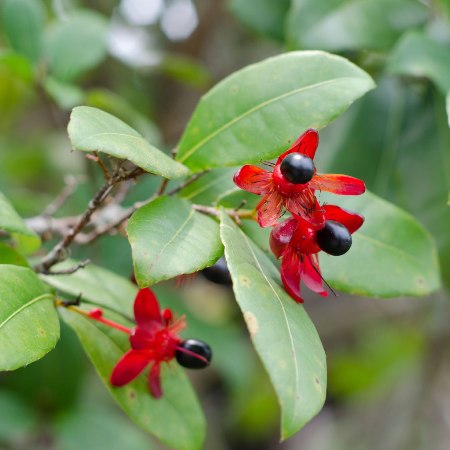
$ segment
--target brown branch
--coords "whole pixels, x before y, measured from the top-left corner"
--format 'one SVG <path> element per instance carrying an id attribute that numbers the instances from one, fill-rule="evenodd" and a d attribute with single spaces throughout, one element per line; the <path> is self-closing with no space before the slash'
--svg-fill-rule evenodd
<path id="1" fill-rule="evenodd" d="M 156 193 L 146 200 L 138 202 L 128 208 L 124 209 L 122 213 L 113 221 L 98 227 L 89 233 L 88 234 L 80 235 L 76 242 L 85 245 L 90 244 L 103 235 L 111 232 L 122 225 L 125 221 L 129 219 L 136 210 L 152 201 L 156 198 L 163 194 L 168 183 L 169 179 L 164 179 L 157 190 Z M 169 196 L 174 195 L 187 186 L 188 186 L 208 172 L 207 170 L 194 175 L 179 186 L 166 194 Z"/>
<path id="2" fill-rule="evenodd" d="M 35 270 L 40 273 L 49 274 L 51 267 L 67 258 L 69 248 L 77 236 L 90 221 L 93 214 L 100 207 L 116 185 L 121 182 L 135 177 L 140 174 L 142 169 L 135 169 L 127 173 L 124 172 L 120 173 L 121 166 L 118 166 L 112 175 L 98 191 L 89 203 L 85 212 L 79 216 L 75 224 L 63 238 L 60 242 L 58 242 L 48 254 L 42 259 L 40 263 L 35 266 Z"/>
<path id="3" fill-rule="evenodd" d="M 97 163 L 102 171 L 104 176 L 105 180 L 109 180 L 111 178 L 111 174 L 109 170 L 104 163 L 100 157 L 99 157 L 97 152 L 92 152 L 95 154 L 86 154 L 85 157 L 86 159 L 91 160 Z"/>
<path id="4" fill-rule="evenodd" d="M 162 195 L 165 191 L 166 188 L 169 181 L 169 179 L 165 178 L 164 178 L 161 183 L 156 192 L 157 197 L 158 196 Z"/>
<path id="5" fill-rule="evenodd" d="M 29 228 L 39 235 L 43 241 L 47 241 L 55 234 L 59 236 L 64 236 L 74 227 L 78 220 L 80 216 L 72 216 L 60 218 L 55 218 L 41 215 L 39 216 L 33 217 L 25 219 L 25 222 Z"/>
<path id="6" fill-rule="evenodd" d="M 45 274 L 49 275 L 53 275 L 52 276 L 73 274 L 74 273 L 80 269 L 84 268 L 91 262 L 89 258 L 85 260 L 80 262 L 74 266 L 73 266 L 69 268 L 56 271 L 49 271 Z"/>
<path id="7" fill-rule="evenodd" d="M 67 250 L 73 242 L 82 245 L 89 245 L 103 235 L 111 232 L 121 227 L 131 216 L 136 210 L 149 203 L 164 193 L 169 180 L 164 179 L 155 193 L 146 200 L 137 202 L 127 208 L 123 208 L 119 204 L 124 198 L 129 188 L 129 184 L 124 183 L 120 185 L 117 193 L 106 207 L 102 205 L 111 192 L 112 188 L 122 181 L 129 181 L 146 172 L 138 167 L 130 172 L 112 175 L 90 202 L 88 208 L 82 215 L 73 217 L 54 218 L 40 215 L 26 220 L 28 226 L 43 238 L 48 240 L 53 234 L 60 235 L 62 239 L 41 261 L 35 268 L 38 272 L 49 273 L 49 269 L 55 264 L 67 258 Z M 166 194 L 174 195 L 197 180 L 208 171 L 196 174 Z M 82 232 L 88 224 L 93 225 L 93 229 L 86 233 Z M 209 212 L 201 211 L 213 215 L 212 211 L 216 211 L 218 216 L 218 210 L 211 208 Z M 231 215 L 239 220 L 239 214 L 230 212 Z M 116 209 L 112 215 L 110 209 L 113 205 Z M 109 220 L 111 216 L 115 216 L 113 220 Z"/>
<path id="8" fill-rule="evenodd" d="M 111 232 L 114 230 L 119 228 L 125 221 L 129 219 L 134 212 L 140 207 L 142 202 L 139 202 L 139 206 L 134 205 L 124 210 L 122 214 L 118 216 L 115 220 L 109 223 L 97 227 L 89 233 L 80 235 L 78 236 L 77 243 L 84 245 L 90 244 L 96 240 L 103 235 Z"/>
<path id="9" fill-rule="evenodd" d="M 170 196 L 175 194 L 179 192 L 183 189 L 196 181 L 202 176 L 209 172 L 209 170 L 205 170 L 207 171 L 200 172 L 194 175 L 183 183 L 178 186 L 166 194 Z"/>
<path id="10" fill-rule="evenodd" d="M 234 219 L 238 225 L 241 225 L 241 219 L 245 218 L 254 219 L 255 211 L 239 211 L 235 209 L 222 209 L 226 214 Z M 201 213 L 215 217 L 220 217 L 221 210 L 214 207 L 204 206 L 205 205 L 192 204 L 193 209 Z"/>

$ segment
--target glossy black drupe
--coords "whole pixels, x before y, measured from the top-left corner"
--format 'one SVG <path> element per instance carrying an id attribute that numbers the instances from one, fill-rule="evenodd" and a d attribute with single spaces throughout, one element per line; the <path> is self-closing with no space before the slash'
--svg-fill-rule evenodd
<path id="1" fill-rule="evenodd" d="M 179 345 L 185 350 L 194 354 L 189 354 L 184 352 L 180 350 L 176 350 L 176 358 L 179 364 L 184 367 L 192 369 L 200 369 L 208 366 L 211 360 L 212 356 L 212 351 L 209 345 L 204 342 L 200 340 L 192 339 L 188 339 L 184 341 Z M 194 355 L 197 355 L 205 359 L 200 359 Z"/>
<path id="2" fill-rule="evenodd" d="M 318 231 L 316 235 L 318 244 L 321 249 L 327 253 L 336 256 L 344 255 L 350 248 L 352 243 L 352 238 L 350 233 L 346 227 L 340 223 L 332 220 L 330 220 L 325 223 L 325 227 Z"/>
<path id="3" fill-rule="evenodd" d="M 203 269 L 202 272 L 203 276 L 210 281 L 216 284 L 225 285 L 232 285 L 232 282 L 225 258 L 221 257 L 213 266 Z"/>
<path id="4" fill-rule="evenodd" d="M 295 184 L 303 184 L 309 182 L 312 178 L 314 174 L 314 164 L 312 159 L 306 156 L 299 153 L 291 153 L 284 158 L 280 166 L 280 170 L 283 175 L 288 182 Z"/>

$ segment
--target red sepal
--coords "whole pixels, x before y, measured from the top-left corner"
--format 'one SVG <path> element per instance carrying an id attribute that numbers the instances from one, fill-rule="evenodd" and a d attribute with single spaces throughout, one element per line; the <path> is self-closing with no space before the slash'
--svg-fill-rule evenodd
<path id="1" fill-rule="evenodd" d="M 294 197 L 289 197 L 285 199 L 285 207 L 291 214 L 305 220 L 312 228 L 319 229 L 323 227 L 325 218 L 324 216 L 324 212 L 313 193 L 308 188 L 305 191 Z"/>
<path id="2" fill-rule="evenodd" d="M 283 221 L 279 224 L 273 228 L 270 234 L 270 246 L 272 251 L 277 258 L 279 258 L 285 250 L 286 246 L 290 241 L 297 227 L 297 220 L 294 218 L 290 218 Z"/>
<path id="3" fill-rule="evenodd" d="M 265 171 L 265 170 L 253 165 L 244 165 L 234 176 L 233 180 L 236 185 L 242 189 L 249 192 L 260 195 L 267 194 L 270 190 L 272 186 L 272 173 Z"/>
<path id="4" fill-rule="evenodd" d="M 122 386 L 130 382 L 138 376 L 145 368 L 148 364 L 149 360 L 145 353 L 134 350 L 130 350 L 124 354 L 114 368 L 110 378 L 110 381 L 113 386 Z"/>
<path id="5" fill-rule="evenodd" d="M 303 303 L 303 299 L 301 298 L 300 283 L 300 274 L 301 268 L 300 266 L 301 262 L 299 256 L 288 246 L 283 253 L 282 257 L 282 261 L 280 273 L 282 281 L 286 291 L 295 301 L 299 303 Z"/>
<path id="6" fill-rule="evenodd" d="M 160 365 L 159 363 L 155 363 L 151 368 L 148 375 L 148 384 L 150 392 L 154 398 L 160 398 L 162 395 L 162 390 L 160 376 Z"/>
<path id="7" fill-rule="evenodd" d="M 364 222 L 364 217 L 358 214 L 348 210 L 339 207 L 335 205 L 324 205 L 325 216 L 326 220 L 333 220 L 338 222 L 345 226 L 349 231 L 350 233 L 354 233 L 356 231 L 361 227 Z"/>
<path id="8" fill-rule="evenodd" d="M 309 158 L 314 159 L 315 153 L 317 149 L 319 142 L 319 137 L 318 133 L 316 129 L 310 128 L 305 131 L 294 143 L 287 151 L 280 155 L 277 161 L 277 164 L 280 164 L 281 162 L 288 154 L 297 152 L 309 157 Z"/>
<path id="9" fill-rule="evenodd" d="M 151 348 L 153 344 L 155 336 L 155 332 L 140 328 L 135 328 L 130 335 L 130 341 L 131 347 L 135 350 L 142 350 Z M 155 326 L 154 331 L 158 330 Z"/>
<path id="10" fill-rule="evenodd" d="M 283 201 L 283 197 L 274 189 L 268 194 L 263 196 L 263 197 L 256 207 L 258 214 L 257 216 L 259 225 L 262 227 L 266 227 L 276 225 L 278 220 L 282 213 Z"/>
<path id="11" fill-rule="evenodd" d="M 350 176 L 337 174 L 322 174 L 320 175 L 316 174 L 309 183 L 309 188 L 317 190 L 331 192 L 335 194 L 346 195 L 359 195 L 365 193 L 365 185 L 363 181 L 359 179 Z"/>
<path id="12" fill-rule="evenodd" d="M 156 297 L 150 289 L 146 288 L 139 290 L 134 303 L 134 314 L 137 325 L 142 328 L 146 329 L 150 329 L 154 327 L 155 321 L 160 324 L 162 320 L 159 305 Z"/>
<path id="13" fill-rule="evenodd" d="M 310 290 L 319 294 L 324 297 L 328 296 L 328 292 L 324 289 L 323 285 L 323 281 L 320 272 L 318 256 L 317 254 L 308 254 L 304 256 L 301 266 L 301 279 Z"/>

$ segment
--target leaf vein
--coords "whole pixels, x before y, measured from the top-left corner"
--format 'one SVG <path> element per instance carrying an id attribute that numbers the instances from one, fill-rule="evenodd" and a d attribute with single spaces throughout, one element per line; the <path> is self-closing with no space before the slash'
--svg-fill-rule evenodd
<path id="1" fill-rule="evenodd" d="M 285 308 L 281 299 L 264 271 L 253 250 L 251 246 L 248 238 L 244 232 L 240 228 L 239 231 L 242 235 L 248 247 L 255 262 L 263 276 L 274 293 L 280 305 L 286 324 L 290 342 L 291 342 L 292 353 L 294 362 L 295 372 L 295 397 L 297 398 L 300 392 L 299 385 L 299 378 L 298 363 L 295 343 L 290 326 L 287 314 Z M 295 423 L 298 413 L 298 409 L 299 408 L 295 407 L 293 420 Z M 227 227 L 234 231 L 232 228 L 225 224 L 223 225 Z"/>
<path id="2" fill-rule="evenodd" d="M 301 87 L 272 98 L 257 105 L 234 118 L 217 129 L 195 145 L 183 155 L 180 157 L 179 162 L 183 162 L 208 142 L 221 133 L 249 115 L 275 102 L 291 96 L 301 92 L 321 86 L 334 83 L 338 81 L 340 82 L 351 77 L 341 77 L 341 78 L 324 81 L 307 86 L 303 86 Z"/>
<path id="3" fill-rule="evenodd" d="M 195 210 L 191 209 L 186 219 L 181 225 L 178 229 L 165 245 L 162 247 L 161 251 L 156 254 L 154 258 L 152 263 L 150 265 L 148 270 L 151 271 L 151 270 L 161 257 L 169 245 L 174 242 L 174 241 L 178 236 L 194 215 L 194 211 Z"/>
<path id="4" fill-rule="evenodd" d="M 16 310 L 11 314 L 1 323 L 0 324 L 0 329 L 9 321 L 22 311 L 33 304 L 37 302 L 46 298 L 50 298 L 49 299 L 53 298 L 52 294 L 47 293 L 39 296 L 22 305 L 21 307 Z"/>
<path id="5" fill-rule="evenodd" d="M 141 141 L 143 141 L 150 146 L 151 144 L 147 143 L 143 137 L 127 134 L 122 133 L 106 132 L 101 132 L 103 133 L 98 133 L 88 136 L 77 143 L 75 144 L 77 147 L 81 147 L 84 142 L 94 138 L 96 138 L 100 136 L 106 136 L 104 135 L 111 136 L 119 136 L 127 138 L 132 138 L 137 139 Z"/>

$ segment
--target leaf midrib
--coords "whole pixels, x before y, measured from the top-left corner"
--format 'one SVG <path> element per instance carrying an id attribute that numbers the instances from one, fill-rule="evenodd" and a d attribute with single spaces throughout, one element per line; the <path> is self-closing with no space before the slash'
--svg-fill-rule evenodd
<path id="1" fill-rule="evenodd" d="M 97 325 L 90 322 L 82 316 L 84 320 L 97 330 L 98 333 L 102 334 L 105 338 L 109 340 L 112 345 L 117 349 L 119 353 L 123 355 L 124 353 L 120 347 L 108 334 L 103 332 Z M 109 391 L 113 394 L 113 390 L 107 380 L 100 372 L 90 355 L 88 354 L 89 358 L 92 362 L 99 374 L 101 379 L 106 386 Z M 178 410 L 171 401 L 170 402 L 166 397 L 165 401 L 170 404 L 171 408 L 176 415 L 181 419 L 180 421 L 185 424 L 187 423 L 184 417 Z M 116 396 L 112 395 L 114 399 L 121 407 L 126 408 L 119 401 L 119 400 Z M 141 372 L 136 379 L 145 379 L 145 375 Z M 158 435 L 155 431 L 151 431 L 155 436 L 162 440 L 159 434 Z M 84 340 L 77 334 L 84 347 Z M 184 428 L 183 433 L 186 437 L 186 431 Z"/>
<path id="2" fill-rule="evenodd" d="M 8 322 L 18 314 L 35 303 L 46 298 L 50 299 L 53 298 L 53 294 L 45 293 L 29 301 L 16 310 L 11 314 L 1 323 L 0 324 L 0 329 Z"/>
<path id="3" fill-rule="evenodd" d="M 300 92 L 309 90 L 317 87 L 342 81 L 343 80 L 357 78 L 355 77 L 342 77 L 324 81 L 292 90 L 281 95 L 274 97 L 259 104 L 237 116 L 217 129 L 195 145 L 183 155 L 179 158 L 178 162 L 182 163 L 208 142 L 218 135 L 249 115 L 275 102 L 296 94 Z"/>
<path id="4" fill-rule="evenodd" d="M 258 267 L 261 273 L 272 290 L 276 297 L 280 305 L 286 324 L 286 326 L 291 344 L 292 354 L 294 362 L 295 372 L 295 398 L 299 398 L 300 394 L 299 383 L 299 378 L 298 363 L 296 349 L 295 344 L 291 330 L 286 311 L 281 299 L 264 271 L 255 254 L 250 244 L 250 241 L 246 234 L 239 228 L 238 230 L 242 235 L 250 251 L 252 256 Z M 297 422 L 296 421 L 298 414 L 298 409 L 295 405 L 294 410 L 293 422 Z M 225 224 L 221 224 L 226 227 L 227 227 L 234 232 L 233 228 Z M 297 405 L 297 401 L 293 404 Z"/>
<path id="5" fill-rule="evenodd" d="M 211 187 L 217 184 L 221 184 L 222 181 L 227 179 L 231 176 L 229 172 L 227 172 L 218 177 L 215 178 L 209 182 L 200 187 L 195 191 L 193 191 L 184 196 L 183 198 L 190 200 L 196 196 L 202 193 L 207 190 Z"/>
<path id="6" fill-rule="evenodd" d="M 151 147 L 151 143 L 150 145 L 143 137 L 134 135 L 121 133 L 113 132 L 100 132 L 102 133 L 98 133 L 87 136 L 77 143 L 75 143 L 75 148 L 77 147 L 81 147 L 83 144 L 85 142 L 98 137 L 101 136 L 119 136 L 127 138 L 132 138 L 137 139 L 145 144 L 146 144 Z"/>
<path id="7" fill-rule="evenodd" d="M 174 242 L 174 241 L 192 218 L 195 212 L 193 209 L 190 209 L 189 213 L 186 219 L 180 226 L 170 239 L 163 247 L 155 256 L 148 269 L 149 273 L 151 270 L 161 257 L 165 251 L 168 246 Z"/>

